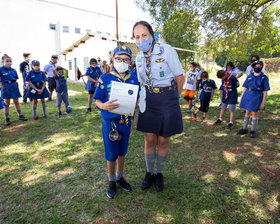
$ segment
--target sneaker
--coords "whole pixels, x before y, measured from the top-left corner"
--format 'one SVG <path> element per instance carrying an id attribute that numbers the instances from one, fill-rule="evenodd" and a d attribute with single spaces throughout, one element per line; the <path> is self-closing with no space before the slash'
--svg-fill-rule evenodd
<path id="1" fill-rule="evenodd" d="M 112 199 L 115 197 L 116 193 L 116 182 L 114 181 L 109 181 L 109 185 L 107 191 L 107 196 Z"/>
<path id="2" fill-rule="evenodd" d="M 72 112 L 68 110 L 67 111 L 66 109 L 65 114 L 70 114 Z"/>
<path id="3" fill-rule="evenodd" d="M 162 173 L 157 173 L 156 178 L 156 182 L 155 187 L 157 191 L 158 192 L 162 190 L 163 190 L 164 186 L 164 182 Z"/>
<path id="4" fill-rule="evenodd" d="M 120 180 L 117 180 L 117 184 L 125 191 L 128 192 L 132 191 L 131 185 L 122 177 L 121 176 Z"/>
<path id="5" fill-rule="evenodd" d="M 239 135 L 243 135 L 248 133 L 248 129 L 245 129 L 241 128 L 238 132 L 237 134 Z"/>
<path id="6" fill-rule="evenodd" d="M 38 116 L 33 116 L 34 120 L 38 120 L 39 119 Z"/>
<path id="7" fill-rule="evenodd" d="M 22 104 L 23 102 L 23 104 L 27 104 L 27 100 L 23 100 Z"/>
<path id="8" fill-rule="evenodd" d="M 187 113 L 191 113 L 191 109 L 187 109 Z"/>
<path id="9" fill-rule="evenodd" d="M 88 108 L 86 112 L 87 113 L 92 112 L 92 109 L 90 108 Z"/>
<path id="10" fill-rule="evenodd" d="M 51 97 L 49 97 L 47 101 L 52 101 Z"/>
<path id="11" fill-rule="evenodd" d="M 252 138 L 256 138 L 256 131 L 250 131 L 250 137 Z"/>
<path id="12" fill-rule="evenodd" d="M 197 121 L 197 116 L 193 111 L 192 116 L 193 120 Z"/>
<path id="13" fill-rule="evenodd" d="M 233 128 L 233 123 L 229 123 L 227 126 L 228 129 L 232 130 Z"/>
<path id="14" fill-rule="evenodd" d="M 60 110 L 58 113 L 58 116 L 62 116 L 62 112 Z"/>
<path id="15" fill-rule="evenodd" d="M 219 119 L 213 124 L 216 125 L 223 123 L 221 122 L 223 121 Z"/>
<path id="16" fill-rule="evenodd" d="M 202 123 L 207 123 L 207 120 L 204 118 L 203 117 Z"/>
<path id="17" fill-rule="evenodd" d="M 19 120 L 25 121 L 29 120 L 25 117 L 24 116 L 24 115 L 19 115 Z"/>
<path id="18" fill-rule="evenodd" d="M 6 125 L 10 125 L 11 123 L 10 118 L 6 118 L 5 121 L 4 125 L 5 124 Z"/>
<path id="19" fill-rule="evenodd" d="M 148 189 L 150 187 L 154 180 L 154 174 L 153 176 L 150 172 L 146 172 L 146 174 L 141 186 L 142 190 Z"/>

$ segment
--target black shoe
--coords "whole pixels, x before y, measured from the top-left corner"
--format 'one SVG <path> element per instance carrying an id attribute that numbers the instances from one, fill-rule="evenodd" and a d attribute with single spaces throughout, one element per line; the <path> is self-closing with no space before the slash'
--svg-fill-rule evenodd
<path id="1" fill-rule="evenodd" d="M 250 131 L 250 137 L 252 138 L 256 138 L 256 132 L 254 131 Z"/>
<path id="2" fill-rule="evenodd" d="M 29 120 L 25 117 L 24 116 L 24 115 L 19 115 L 19 120 L 25 121 Z"/>
<path id="3" fill-rule="evenodd" d="M 232 130 L 233 128 L 233 123 L 229 123 L 227 126 L 228 129 Z"/>
<path id="4" fill-rule="evenodd" d="M 122 177 L 121 176 L 120 180 L 117 180 L 117 183 L 123 190 L 128 192 L 132 191 L 131 185 Z"/>
<path id="5" fill-rule="evenodd" d="M 52 101 L 52 98 L 50 96 L 47 101 Z"/>
<path id="6" fill-rule="evenodd" d="M 92 112 L 92 109 L 90 108 L 88 108 L 86 112 L 87 113 Z"/>
<path id="7" fill-rule="evenodd" d="M 156 182 L 155 187 L 157 191 L 158 192 L 162 190 L 163 190 L 164 186 L 164 182 L 162 173 L 157 173 L 156 178 Z"/>
<path id="8" fill-rule="evenodd" d="M 34 120 L 38 120 L 39 119 L 38 116 L 33 116 Z"/>
<path id="9" fill-rule="evenodd" d="M 238 132 L 237 134 L 239 135 L 243 135 L 248 133 L 248 129 L 245 129 L 241 128 Z"/>
<path id="10" fill-rule="evenodd" d="M 214 124 L 215 125 L 223 123 L 222 122 L 219 118 Z"/>
<path id="11" fill-rule="evenodd" d="M 23 104 L 27 104 L 27 100 L 23 100 L 22 104 L 23 102 Z"/>
<path id="12" fill-rule="evenodd" d="M 58 116 L 62 116 L 62 112 L 60 110 L 58 113 Z"/>
<path id="13" fill-rule="evenodd" d="M 107 196 L 112 199 L 115 197 L 116 193 L 116 182 L 114 181 L 109 181 L 109 184 L 107 192 Z"/>
<path id="14" fill-rule="evenodd" d="M 148 189 L 151 185 L 154 180 L 154 174 L 153 176 L 150 172 L 146 172 L 146 174 L 141 186 L 142 190 Z"/>
<path id="15" fill-rule="evenodd" d="M 68 110 L 67 111 L 66 109 L 65 114 L 70 114 L 72 112 Z"/>
<path id="16" fill-rule="evenodd" d="M 5 121 L 4 125 L 5 124 L 6 125 L 10 125 L 11 123 L 10 118 L 6 118 Z"/>

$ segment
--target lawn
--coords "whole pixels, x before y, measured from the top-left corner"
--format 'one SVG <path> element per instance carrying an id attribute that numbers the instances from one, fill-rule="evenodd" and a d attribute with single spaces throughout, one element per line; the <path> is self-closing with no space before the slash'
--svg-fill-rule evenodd
<path id="1" fill-rule="evenodd" d="M 70 104 L 73 108 L 72 114 L 58 117 L 54 101 L 47 103 L 48 118 L 43 120 L 40 103 L 38 107 L 39 121 L 32 120 L 32 108 L 30 104 L 22 105 L 23 112 L 30 120 L 24 123 L 18 120 L 14 108 L 11 109 L 11 120 L 13 124 L 0 131 L 0 223 L 166 223 L 280 223 L 280 140 L 279 133 L 280 105 L 279 74 L 270 76 L 272 89 L 269 93 L 265 111 L 260 112 L 260 120 L 257 128 L 258 138 L 253 140 L 247 136 L 240 137 L 236 134 L 243 124 L 243 109 L 237 108 L 235 127 L 232 131 L 226 129 L 226 122 L 217 127 L 212 126 L 219 114 L 218 106 L 219 98 L 217 93 L 210 107 L 207 124 L 192 120 L 190 115 L 186 113 L 186 105 L 181 96 L 181 102 L 184 124 L 184 133 L 171 137 L 170 152 L 164 172 L 166 188 L 158 194 L 153 187 L 146 191 L 140 190 L 140 185 L 145 173 L 145 163 L 143 154 L 144 142 L 144 134 L 136 131 L 131 138 L 125 166 L 125 177 L 133 185 L 133 192 L 127 193 L 118 188 L 118 195 L 114 200 L 106 198 L 107 177 L 101 131 L 101 121 L 100 112 L 96 110 L 89 114 L 85 113 L 87 106 L 87 94 L 83 85 L 69 83 Z M 3 110 L 0 114 L 0 124 L 4 122 Z M 225 119 L 228 122 L 229 116 L 227 112 Z"/>

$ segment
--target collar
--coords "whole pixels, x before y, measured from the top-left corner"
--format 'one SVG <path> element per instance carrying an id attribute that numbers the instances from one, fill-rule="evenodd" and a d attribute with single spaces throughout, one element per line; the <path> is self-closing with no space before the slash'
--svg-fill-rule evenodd
<path id="1" fill-rule="evenodd" d="M 112 71 L 109 73 L 116 77 L 125 82 L 131 77 L 131 73 L 128 71 L 127 71 L 125 76 L 123 79 L 121 76 L 115 69 L 114 67 L 113 71 Z"/>

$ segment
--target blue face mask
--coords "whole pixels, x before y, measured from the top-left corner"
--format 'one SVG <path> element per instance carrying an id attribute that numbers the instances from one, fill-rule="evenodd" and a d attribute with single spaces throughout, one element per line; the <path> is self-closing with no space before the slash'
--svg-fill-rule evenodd
<path id="1" fill-rule="evenodd" d="M 262 70 L 262 68 L 256 67 L 254 69 L 255 74 L 256 73 L 260 73 Z"/>
<path id="2" fill-rule="evenodd" d="M 147 40 L 141 40 L 140 42 L 136 43 L 136 44 L 139 49 L 145 53 L 148 52 L 152 45 L 153 41 L 153 37 L 151 35 L 150 38 Z"/>

